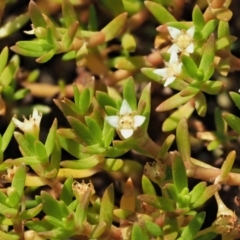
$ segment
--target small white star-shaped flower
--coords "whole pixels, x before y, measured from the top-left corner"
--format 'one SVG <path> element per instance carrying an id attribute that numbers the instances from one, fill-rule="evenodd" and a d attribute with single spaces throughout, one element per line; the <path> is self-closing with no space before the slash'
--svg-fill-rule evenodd
<path id="1" fill-rule="evenodd" d="M 179 62 L 178 56 L 176 52 L 172 52 L 170 58 L 169 62 L 165 62 L 165 66 L 167 67 L 160 69 L 156 69 L 152 72 L 164 78 L 162 79 L 165 80 L 164 87 L 165 87 L 172 83 L 181 72 L 182 68 L 182 62 Z"/>
<path id="2" fill-rule="evenodd" d="M 126 139 L 132 136 L 137 127 L 141 126 L 144 122 L 146 118 L 146 117 L 139 115 L 135 115 L 132 110 L 127 101 L 124 99 L 122 102 L 122 104 L 120 110 L 119 115 L 115 116 L 106 116 L 105 118 L 108 123 L 115 128 L 120 131 L 121 135 Z"/>
<path id="3" fill-rule="evenodd" d="M 194 26 L 190 28 L 186 31 L 187 30 L 180 30 L 176 28 L 168 26 L 167 28 L 172 39 L 172 41 L 173 45 L 169 48 L 167 52 L 171 53 L 175 52 L 177 53 L 181 52 L 181 53 L 189 55 L 191 53 L 193 53 L 194 49 L 194 41 L 193 37 L 195 32 L 195 28 Z"/>
<path id="4" fill-rule="evenodd" d="M 12 119 L 16 126 L 24 132 L 33 133 L 31 134 L 38 135 L 40 126 L 40 122 L 42 117 L 42 114 L 37 112 L 39 111 L 35 108 L 34 108 L 32 116 L 30 114 L 29 120 L 27 119 L 23 116 L 24 121 L 22 122 L 15 118 L 12 118 Z"/>

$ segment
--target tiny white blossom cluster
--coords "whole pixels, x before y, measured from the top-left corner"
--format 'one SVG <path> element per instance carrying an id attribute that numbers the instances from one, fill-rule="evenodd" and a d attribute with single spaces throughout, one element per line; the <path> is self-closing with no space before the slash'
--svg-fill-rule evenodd
<path id="1" fill-rule="evenodd" d="M 128 103 L 125 99 L 122 102 L 122 104 L 118 115 L 114 116 L 106 116 L 105 118 L 108 123 L 113 127 L 120 131 L 121 134 L 124 139 L 126 139 L 132 136 L 137 127 L 141 126 L 144 122 L 146 118 L 146 117 L 139 115 L 135 115 Z"/>
<path id="2" fill-rule="evenodd" d="M 172 43 L 173 43 L 171 47 L 169 48 L 167 52 L 171 54 L 169 62 L 165 62 L 165 68 L 160 69 L 156 69 L 152 72 L 162 77 L 165 82 L 164 85 L 165 87 L 169 85 L 178 77 L 182 70 L 182 64 L 178 57 L 178 53 L 188 55 L 194 52 L 194 48 L 193 37 L 195 32 L 195 28 L 194 26 L 190 28 L 187 30 L 180 30 L 176 28 L 168 26 L 167 28 L 171 37 Z"/>
<path id="3" fill-rule="evenodd" d="M 29 120 L 27 119 L 23 116 L 24 121 L 22 122 L 15 118 L 12 118 L 13 121 L 16 126 L 24 132 L 32 133 L 34 134 L 38 134 L 40 126 L 40 122 L 42 117 L 42 114 L 38 112 L 39 111 L 35 108 L 34 108 L 32 116 L 30 114 Z"/>

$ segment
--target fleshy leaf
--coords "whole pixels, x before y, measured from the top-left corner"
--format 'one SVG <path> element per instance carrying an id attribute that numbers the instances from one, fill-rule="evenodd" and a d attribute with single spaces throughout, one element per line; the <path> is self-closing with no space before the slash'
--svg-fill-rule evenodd
<path id="1" fill-rule="evenodd" d="M 133 111 L 136 111 L 137 107 L 136 96 L 135 91 L 135 87 L 133 78 L 128 78 L 124 86 L 123 93 L 123 97 L 128 103 Z"/>
<path id="2" fill-rule="evenodd" d="M 145 1 L 144 3 L 147 8 L 154 16 L 158 21 L 158 22 L 162 24 L 170 22 L 172 22 L 176 21 L 176 20 L 173 15 L 172 15 L 168 12 L 166 8 L 165 8 L 161 5 L 157 3 L 150 1 Z"/>
<path id="3" fill-rule="evenodd" d="M 191 153 L 190 140 L 189 134 L 188 127 L 186 119 L 182 118 L 179 123 L 177 127 L 176 134 L 177 143 L 178 149 L 184 162 L 189 162 L 191 161 L 190 158 Z"/>

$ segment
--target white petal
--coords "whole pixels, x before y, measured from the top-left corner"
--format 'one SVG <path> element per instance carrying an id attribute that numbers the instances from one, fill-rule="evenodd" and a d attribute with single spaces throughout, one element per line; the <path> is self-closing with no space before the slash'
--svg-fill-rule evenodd
<path id="1" fill-rule="evenodd" d="M 167 79 L 164 84 L 164 88 L 165 87 L 171 84 L 176 78 L 177 77 L 171 77 L 167 78 Z"/>
<path id="2" fill-rule="evenodd" d="M 194 44 L 193 43 L 189 44 L 189 46 L 184 50 L 189 53 L 193 53 L 194 51 Z"/>
<path id="3" fill-rule="evenodd" d="M 121 129 L 120 131 L 122 136 L 124 136 L 122 137 L 126 139 L 130 137 L 131 137 L 134 131 L 132 130 L 134 129 Z"/>
<path id="4" fill-rule="evenodd" d="M 155 74 L 162 77 L 167 77 L 167 69 L 165 68 L 161 68 L 163 69 L 156 69 L 152 72 Z"/>
<path id="5" fill-rule="evenodd" d="M 109 124 L 115 128 L 118 128 L 119 126 L 119 116 L 106 116 L 105 119 Z"/>
<path id="6" fill-rule="evenodd" d="M 180 74 L 182 70 L 182 63 L 183 62 L 179 63 L 176 69 L 176 74 Z"/>
<path id="7" fill-rule="evenodd" d="M 25 32 L 23 33 L 30 35 L 34 35 L 35 33 L 34 34 L 34 29 L 30 30 L 23 31 Z"/>
<path id="8" fill-rule="evenodd" d="M 120 115 L 126 115 L 133 112 L 132 111 L 132 110 L 128 103 L 125 99 L 123 99 L 122 104 L 120 110 Z"/>
<path id="9" fill-rule="evenodd" d="M 39 118 L 39 114 L 37 109 L 35 108 L 34 108 L 32 116 L 33 119 L 38 119 Z"/>
<path id="10" fill-rule="evenodd" d="M 146 118 L 145 116 L 137 115 L 133 117 L 134 119 L 134 128 L 136 128 L 142 125 L 144 122 Z"/>
<path id="11" fill-rule="evenodd" d="M 174 64 L 179 62 L 178 56 L 176 52 L 172 52 L 170 56 L 169 64 L 170 62 L 170 64 Z"/>
<path id="12" fill-rule="evenodd" d="M 195 26 L 194 26 L 190 28 L 185 32 L 191 37 L 192 38 L 193 38 L 195 31 Z"/>
<path id="13" fill-rule="evenodd" d="M 178 29 L 173 27 L 168 26 L 167 28 L 169 32 L 169 33 L 173 39 L 176 39 L 181 33 L 182 32 Z"/>
<path id="14" fill-rule="evenodd" d="M 173 43 L 175 44 L 170 45 L 172 46 L 166 51 L 169 53 L 174 53 L 172 52 L 178 53 L 179 51 L 179 46 L 178 48 L 177 44 Z"/>
<path id="15" fill-rule="evenodd" d="M 25 128 L 24 127 L 24 123 L 15 118 L 12 118 L 13 122 L 14 122 L 15 126 L 21 129 Z"/>

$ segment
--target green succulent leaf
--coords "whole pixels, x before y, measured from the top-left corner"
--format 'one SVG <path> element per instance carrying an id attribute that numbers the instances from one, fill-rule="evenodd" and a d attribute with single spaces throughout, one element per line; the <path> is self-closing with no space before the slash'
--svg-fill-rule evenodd
<path id="1" fill-rule="evenodd" d="M 74 24 L 78 21 L 75 10 L 74 9 L 70 1 L 68 0 L 63 0 L 62 3 L 62 11 L 65 25 L 68 30 L 73 24 Z"/>
<path id="2" fill-rule="evenodd" d="M 101 202 L 101 205 L 99 218 L 99 222 L 105 222 L 108 229 L 111 227 L 112 222 L 113 218 L 114 200 L 114 191 L 112 183 L 105 191 Z"/>
<path id="3" fill-rule="evenodd" d="M 170 110 L 178 107 L 183 104 L 187 102 L 194 97 L 195 94 L 193 95 L 188 96 L 184 97 L 181 96 L 181 92 L 178 93 L 171 97 L 166 100 L 159 105 L 156 110 L 157 111 L 161 112 Z"/>
<path id="4" fill-rule="evenodd" d="M 81 169 L 89 169 L 94 167 L 102 161 L 102 156 L 93 155 L 93 156 L 79 160 L 66 160 L 61 162 L 61 166 L 66 167 L 64 168 Z"/>
<path id="5" fill-rule="evenodd" d="M 154 195 L 146 194 L 142 194 L 144 195 L 139 195 L 137 198 L 141 201 L 153 206 L 159 209 L 170 212 L 174 212 L 175 210 L 175 202 L 173 200 L 166 198 L 162 197 L 158 197 Z"/>
<path id="6" fill-rule="evenodd" d="M 148 240 L 149 238 L 149 237 L 146 231 L 144 231 L 142 227 L 137 223 L 134 223 L 131 234 L 131 240 L 137 240 L 141 239 L 144 240 Z"/>
<path id="7" fill-rule="evenodd" d="M 137 104 L 135 92 L 135 88 L 134 81 L 132 77 L 130 77 L 130 78 L 126 80 L 126 82 L 124 86 L 123 93 L 123 97 L 128 103 L 133 111 L 136 111 L 137 107 Z"/>
<path id="8" fill-rule="evenodd" d="M 37 140 L 36 140 L 34 144 L 35 150 L 35 152 L 37 156 L 43 164 L 46 164 L 48 161 L 48 157 L 46 149 L 43 143 Z"/>
<path id="9" fill-rule="evenodd" d="M 124 12 L 125 12 L 122 0 L 118 0 L 114 1 L 114 5 L 113 2 L 110 0 L 100 0 L 101 5 L 103 5 L 109 12 L 110 13 L 114 16 L 117 16 Z"/>
<path id="10" fill-rule="evenodd" d="M 192 17 L 194 25 L 198 30 L 202 30 L 205 24 L 205 21 L 201 10 L 198 5 L 195 5 L 194 9 L 193 10 Z"/>
<path id="11" fill-rule="evenodd" d="M 79 138 L 83 140 L 86 144 L 91 145 L 95 144 L 96 142 L 91 132 L 88 127 L 87 127 L 77 119 L 73 117 L 67 117 L 68 120 L 74 131 Z"/>
<path id="12" fill-rule="evenodd" d="M 87 125 L 91 132 L 95 142 L 101 144 L 102 142 L 102 131 L 100 127 L 94 119 L 90 117 L 85 117 L 85 120 Z"/>
<path id="13" fill-rule="evenodd" d="M 3 231 L 0 231 L 0 239 L 3 240 L 18 240 L 19 239 L 19 235 L 12 233 L 11 232 L 7 233 Z"/>
<path id="14" fill-rule="evenodd" d="M 172 22 L 176 21 L 176 20 L 173 15 L 170 14 L 166 8 L 165 8 L 161 5 L 157 3 L 150 1 L 145 1 L 144 3 L 147 8 L 154 16 L 158 21 L 158 22 L 162 24 L 170 22 Z"/>
<path id="15" fill-rule="evenodd" d="M 176 133 L 176 137 L 178 149 L 184 162 L 189 162 L 191 161 L 190 158 L 191 153 L 190 140 L 189 134 L 188 127 L 186 119 L 182 118 L 184 119 L 181 119 L 177 127 Z"/>
<path id="16" fill-rule="evenodd" d="M 240 118 L 239 118 L 236 116 L 232 114 L 228 113 L 224 113 L 222 114 L 224 119 L 230 127 L 234 130 L 239 134 L 240 134 Z"/>
<path id="17" fill-rule="evenodd" d="M 175 154 L 173 161 L 173 165 L 172 172 L 174 185 L 175 185 L 177 190 L 179 194 L 181 193 L 183 189 L 188 187 L 188 181 L 186 173 L 185 165 L 184 165 L 183 161 L 180 156 L 176 155 Z"/>
<path id="18" fill-rule="evenodd" d="M 136 43 L 135 39 L 133 35 L 129 33 L 125 33 L 122 37 L 121 42 L 122 40 L 122 45 L 124 49 L 125 50 L 129 52 L 134 52 L 136 48 Z"/>
<path id="19" fill-rule="evenodd" d="M 188 102 L 183 105 L 184 106 L 179 107 L 179 109 L 173 112 L 164 122 L 162 126 L 162 130 L 165 132 L 171 131 L 175 129 L 176 129 L 177 126 L 179 122 L 182 118 L 184 118 L 188 119 L 192 114 L 194 110 L 194 108 L 193 104 L 190 103 L 192 102 Z"/>
<path id="20" fill-rule="evenodd" d="M 143 193 L 145 194 L 149 194 L 156 195 L 156 192 L 154 187 L 149 179 L 144 175 L 142 177 L 142 185 Z"/>
<path id="21" fill-rule="evenodd" d="M 156 238 L 162 235 L 163 234 L 163 230 L 156 224 L 151 221 L 145 221 L 145 226 L 148 232 L 149 233 L 155 238 Z"/>
<path id="22" fill-rule="evenodd" d="M 28 9 L 31 20 L 35 28 L 40 27 L 46 28 L 47 24 L 43 16 L 42 15 L 42 14 L 38 7 L 34 2 L 34 1 L 31 0 L 29 4 L 29 8 Z"/>
<path id="23" fill-rule="evenodd" d="M 123 13 L 122 13 L 116 17 L 101 30 L 105 37 L 105 42 L 109 41 L 116 37 L 118 35 L 125 25 L 127 20 L 127 13 L 125 12 Z"/>
<path id="24" fill-rule="evenodd" d="M 43 205 L 41 204 L 37 205 L 36 207 L 22 211 L 19 216 L 21 220 L 30 220 L 32 219 L 41 212 Z"/>
<path id="25" fill-rule="evenodd" d="M 195 99 L 194 97 L 195 101 L 195 107 L 199 116 L 204 117 L 206 113 L 207 109 L 207 103 L 206 98 L 202 92 L 198 92 L 200 93 L 196 94 Z"/>
<path id="26" fill-rule="evenodd" d="M 29 18 L 29 17 L 28 13 L 23 13 L 25 14 L 22 14 L 13 19 L 12 19 L 1 27 L 0 28 L 0 39 L 3 38 L 4 38 L 12 34 L 17 31 L 21 28 L 28 22 Z"/>
<path id="27" fill-rule="evenodd" d="M 214 35 L 212 34 L 207 41 L 206 45 L 205 45 L 202 57 L 200 62 L 199 69 L 205 73 L 204 76 L 205 78 L 206 73 L 211 66 L 212 66 L 215 54 L 215 42 Z M 207 80 L 209 79 L 204 79 Z"/>
<path id="28" fill-rule="evenodd" d="M 8 59 L 9 52 L 8 47 L 4 47 L 2 51 L 1 50 L 0 59 L 0 75 L 1 75 L 3 71 L 6 66 Z"/>
<path id="29" fill-rule="evenodd" d="M 206 182 L 201 182 L 196 185 L 195 186 L 189 194 L 191 198 L 191 203 L 193 203 L 194 204 L 201 196 L 205 190 L 207 185 Z"/>
<path id="30" fill-rule="evenodd" d="M 70 177 L 68 178 L 67 178 L 63 185 L 62 192 L 61 190 L 60 200 L 61 200 L 67 205 L 68 205 L 72 202 L 73 196 L 72 183 L 73 185 L 73 179 L 74 178 Z"/>
<path id="31" fill-rule="evenodd" d="M 217 26 L 219 21 L 215 19 L 213 19 L 207 22 L 202 30 L 202 37 L 203 39 L 207 39 L 210 35 L 211 34 L 212 34 Z"/>
<path id="32" fill-rule="evenodd" d="M 81 93 L 79 101 L 79 107 L 82 115 L 86 114 L 86 112 L 87 112 L 92 100 L 91 97 L 90 90 L 87 88 L 85 88 Z"/>
<path id="33" fill-rule="evenodd" d="M 240 94 L 235 92 L 230 92 L 230 94 L 229 92 L 230 96 L 234 102 L 236 106 L 240 109 Z"/>
<path id="34" fill-rule="evenodd" d="M 48 193 L 44 191 L 41 192 L 41 197 L 43 205 L 43 210 L 45 213 L 46 214 L 53 217 L 57 219 L 61 219 L 67 216 L 64 216 L 61 210 L 61 208 L 59 202 L 53 197 Z"/>
<path id="35" fill-rule="evenodd" d="M 179 240 L 190 239 L 194 239 L 194 238 L 200 229 L 204 221 L 206 214 L 205 212 L 200 212 L 202 213 L 198 213 L 190 222 L 184 229 Z"/>

